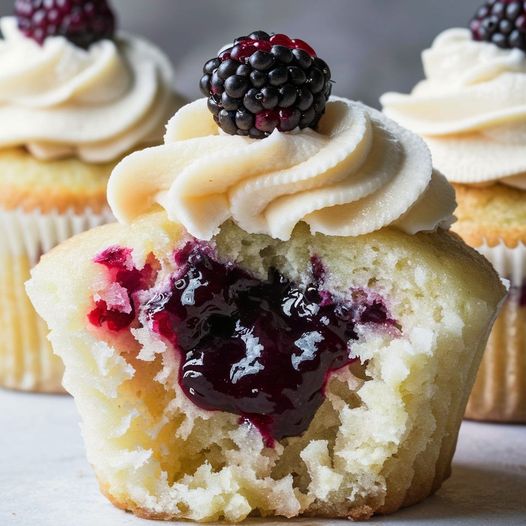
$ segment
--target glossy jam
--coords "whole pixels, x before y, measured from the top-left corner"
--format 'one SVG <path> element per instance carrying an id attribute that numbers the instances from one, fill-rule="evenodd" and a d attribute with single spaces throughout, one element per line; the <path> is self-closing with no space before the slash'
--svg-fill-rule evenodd
<path id="1" fill-rule="evenodd" d="M 131 248 L 110 247 L 95 258 L 94 262 L 105 267 L 109 278 L 108 289 L 87 316 L 93 326 L 116 333 L 140 324 L 139 319 L 167 341 L 180 356 L 179 383 L 184 393 L 198 406 L 207 410 L 220 410 L 238 415 L 259 429 L 268 447 L 272 446 L 275 440 L 300 435 L 306 430 L 324 399 L 325 386 L 332 372 L 351 363 L 350 344 L 357 339 L 356 325 L 371 324 L 387 327 L 394 326 L 381 299 L 358 289 L 351 294 L 352 300 L 343 301 L 324 289 L 325 269 L 321 260 L 314 256 L 311 261 L 311 283 L 304 285 L 297 285 L 272 268 L 266 279 L 258 279 L 235 265 L 218 262 L 209 246 L 192 242 L 174 253 L 174 264 L 178 270 L 162 283 L 155 285 L 156 272 L 149 263 L 140 270 L 134 266 Z"/>
<path id="2" fill-rule="evenodd" d="M 257 279 L 235 265 L 217 262 L 209 251 L 200 246 L 189 244 L 173 256 L 180 269 L 165 288 L 152 293 L 150 300 L 142 307 L 153 330 L 170 342 L 181 358 L 179 381 L 182 389 L 195 404 L 206 410 L 220 410 L 236 414 L 258 427 L 269 446 L 276 440 L 301 434 L 306 430 L 324 399 L 324 389 L 331 372 L 351 363 L 349 343 L 357 339 L 356 324 L 371 323 L 383 325 L 391 323 L 384 305 L 378 300 L 368 302 L 362 293 L 358 302 L 343 302 L 322 289 L 323 271 L 320 260 L 313 260 L 313 282 L 304 286 L 297 285 L 272 268 L 266 280 Z"/>

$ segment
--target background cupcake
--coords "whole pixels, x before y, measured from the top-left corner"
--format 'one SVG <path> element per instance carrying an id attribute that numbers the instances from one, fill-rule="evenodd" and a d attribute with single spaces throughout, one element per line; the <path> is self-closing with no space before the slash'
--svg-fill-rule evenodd
<path id="1" fill-rule="evenodd" d="M 112 168 L 123 155 L 136 147 L 158 142 L 162 137 L 166 120 L 179 103 L 173 91 L 173 72 L 169 60 L 154 46 L 134 36 L 115 33 L 115 17 L 106 1 L 87 2 L 75 1 L 62 3 L 19 0 L 15 4 L 15 16 L 1 18 L 0 68 L 0 285 L 3 293 L 0 302 L 0 385 L 20 389 L 50 391 L 61 391 L 62 364 L 52 354 L 44 328 L 25 295 L 24 288 L 30 269 L 46 251 L 73 234 L 112 220 L 105 198 L 106 183 Z"/>
<path id="2" fill-rule="evenodd" d="M 423 56 L 426 79 L 417 85 L 409 96 L 389 92 L 381 98 L 385 113 L 423 136 L 431 149 L 435 165 L 455 184 L 458 204 L 456 230 L 465 240 L 489 258 L 502 276 L 511 280 L 511 292 L 502 313 L 495 326 L 467 411 L 467 417 L 500 421 L 526 422 L 526 248 L 526 7 L 523 2 L 493 1 L 485 3 L 477 12 L 468 29 L 450 29 L 439 35 Z"/>

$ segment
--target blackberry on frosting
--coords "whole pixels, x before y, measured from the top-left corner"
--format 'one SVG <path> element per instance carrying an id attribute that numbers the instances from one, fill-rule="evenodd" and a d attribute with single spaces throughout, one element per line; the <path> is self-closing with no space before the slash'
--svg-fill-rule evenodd
<path id="1" fill-rule="evenodd" d="M 64 36 L 72 43 L 82 48 L 87 48 L 92 44 L 100 40 L 113 38 L 115 27 L 115 16 L 107 1 L 108 0 L 16 0 L 14 9 L 20 31 L 40 44 L 42 44 L 48 36 Z"/>
<path id="2" fill-rule="evenodd" d="M 249 35 L 237 38 L 232 45 L 221 51 L 218 56 L 206 62 L 200 84 L 201 91 L 208 97 L 208 107 L 218 125 L 228 134 L 263 138 L 269 135 L 276 129 L 283 132 L 291 131 L 296 128 L 315 128 L 324 112 L 332 87 L 330 70 L 327 64 L 318 57 L 310 45 L 299 39 L 292 39 L 283 34 L 269 34 L 263 31 L 255 31 Z"/>
<path id="3" fill-rule="evenodd" d="M 474 39 L 478 41 L 484 41 L 491 42 L 501 48 L 518 48 L 526 52 L 526 3 L 522 1 L 510 0 L 487 0 L 477 11 L 470 24 L 470 28 Z"/>

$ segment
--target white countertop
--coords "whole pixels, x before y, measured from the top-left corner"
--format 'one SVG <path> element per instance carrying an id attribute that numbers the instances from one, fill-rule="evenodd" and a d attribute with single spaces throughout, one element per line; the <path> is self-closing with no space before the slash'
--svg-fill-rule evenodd
<path id="1" fill-rule="evenodd" d="M 136 518 L 115 508 L 99 494 L 93 473 L 86 461 L 78 427 L 78 417 L 72 399 L 68 397 L 25 394 L 0 391 L 0 526 L 140 526 L 160 523 Z M 418 505 L 387 517 L 375 518 L 366 524 L 372 526 L 377 524 L 403 526 L 451 526 L 455 525 L 506 526 L 526 525 L 526 426 L 507 426 L 465 422 L 462 427 L 452 476 L 437 494 Z M 305 520 L 304 525 L 328 524 L 332 521 Z M 275 521 L 267 524 L 277 524 L 284 521 Z M 333 521 L 344 524 L 348 521 Z"/>

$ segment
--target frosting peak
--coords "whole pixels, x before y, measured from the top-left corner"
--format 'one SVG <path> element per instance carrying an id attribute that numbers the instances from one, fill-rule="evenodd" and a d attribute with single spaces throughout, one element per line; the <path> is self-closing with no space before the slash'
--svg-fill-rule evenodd
<path id="1" fill-rule="evenodd" d="M 305 221 L 313 232 L 342 236 L 358 236 L 391 225 L 412 233 L 450 225 L 455 204 L 453 190 L 441 175 L 433 171 L 429 152 L 422 140 L 397 125 L 378 112 L 358 103 L 332 97 L 316 132 L 310 129 L 289 133 L 274 132 L 267 138 L 260 140 L 222 134 L 207 110 L 205 98 L 183 107 L 169 122 L 164 145 L 137 152 L 124 159 L 114 170 L 108 185 L 108 200 L 117 218 L 125 223 L 161 204 L 170 218 L 183 224 L 189 233 L 198 238 L 207 240 L 217 233 L 221 224 L 231 218 L 248 233 L 263 233 L 279 239 L 288 239 L 298 221 Z"/>
<path id="2" fill-rule="evenodd" d="M 5 17 L 0 20 L 3 37 L 0 45 L 0 147 L 25 146 L 37 157 L 45 159 L 74 155 L 89 162 L 104 162 L 116 159 L 138 144 L 144 144 L 160 138 L 164 123 L 174 109 L 172 89 L 173 72 L 169 62 L 163 54 L 153 46 L 135 37 L 122 34 L 116 41 L 104 40 L 93 44 L 86 50 L 77 47 L 63 37 L 48 37 L 42 45 L 23 35 L 18 28 L 15 18 Z"/>
<path id="3" fill-rule="evenodd" d="M 431 48 L 424 51 L 422 56 L 426 80 L 415 91 L 421 90 L 425 91 L 437 89 L 437 94 L 442 94 L 446 91 L 454 92 L 460 87 L 470 86 L 494 80 L 503 74 L 510 72 L 526 73 L 526 55 L 520 49 L 502 49 L 493 44 L 473 40 L 468 29 L 454 28 L 441 33 L 435 40 Z"/>
<path id="4" fill-rule="evenodd" d="M 424 137 L 431 149 L 435 165 L 453 182 L 479 184 L 497 181 L 516 186 L 519 178 L 525 184 L 526 160 L 523 153 L 526 142 L 526 54 L 518 49 L 502 49 L 492 43 L 474 41 L 468 29 L 449 29 L 435 39 L 431 48 L 423 52 L 423 60 L 426 79 L 418 84 L 410 95 L 387 93 L 381 99 L 385 114 Z"/>

